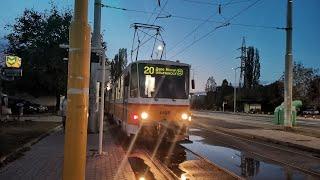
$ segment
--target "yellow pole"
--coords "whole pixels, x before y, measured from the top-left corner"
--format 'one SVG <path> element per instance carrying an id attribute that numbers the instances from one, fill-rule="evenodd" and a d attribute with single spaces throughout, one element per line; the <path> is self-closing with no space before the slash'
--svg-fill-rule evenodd
<path id="1" fill-rule="evenodd" d="M 66 128 L 64 150 L 63 180 L 85 180 L 86 156 L 87 134 L 88 106 L 90 67 L 90 29 L 87 18 L 88 18 L 88 0 L 75 0 L 74 18 L 70 25 L 69 38 L 69 57 L 68 72 L 67 113 Z"/>

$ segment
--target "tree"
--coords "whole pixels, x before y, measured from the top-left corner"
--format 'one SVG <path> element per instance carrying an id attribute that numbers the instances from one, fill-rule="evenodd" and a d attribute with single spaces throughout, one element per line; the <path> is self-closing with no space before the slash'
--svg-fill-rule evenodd
<path id="1" fill-rule="evenodd" d="M 259 51 L 252 46 L 251 46 L 247 48 L 247 56 L 245 60 L 244 73 L 244 88 L 250 89 L 253 88 L 257 87 L 259 85 L 260 73 L 260 60 Z"/>
<path id="2" fill-rule="evenodd" d="M 122 72 L 125 68 L 127 64 L 127 49 L 123 48 L 121 48 L 120 50 L 119 48 L 119 53 L 115 55 L 114 59 L 111 62 L 111 79 L 113 83 L 119 78 L 122 73 Z"/>
<path id="3" fill-rule="evenodd" d="M 214 78 L 212 77 L 214 76 L 210 76 L 207 81 L 205 87 L 205 92 L 207 92 L 207 93 L 211 91 L 211 92 L 215 92 L 216 90 L 217 85 Z"/>
<path id="4" fill-rule="evenodd" d="M 69 38 L 69 28 L 72 17 L 71 11 L 66 11 L 60 14 L 54 6 L 50 11 L 45 13 L 38 12 L 31 9 L 26 9 L 21 17 L 18 17 L 13 25 L 7 25 L 7 27 L 13 31 L 6 36 L 8 43 L 7 53 L 17 55 L 22 58 L 23 75 L 21 79 L 15 82 L 15 89 L 17 89 L 28 92 L 34 96 L 43 95 L 55 95 L 57 100 L 57 107 L 59 104 L 60 98 L 60 94 L 66 94 L 67 76 L 67 63 L 62 61 L 63 58 L 67 56 L 67 50 L 59 48 L 59 44 L 68 44 Z"/>
<path id="5" fill-rule="evenodd" d="M 293 97 L 294 99 L 298 99 L 303 101 L 304 106 L 308 106 L 311 103 L 312 99 L 310 96 L 311 87 L 314 80 L 317 78 L 318 70 L 313 68 L 308 68 L 304 66 L 301 62 L 295 62 L 293 68 Z M 284 73 L 281 78 L 281 81 L 284 82 Z"/>
<path id="6" fill-rule="evenodd" d="M 320 107 L 320 77 L 318 74 L 312 81 L 310 86 L 310 90 L 308 94 L 309 99 L 310 97 L 311 105 L 318 107 L 319 109 Z"/>

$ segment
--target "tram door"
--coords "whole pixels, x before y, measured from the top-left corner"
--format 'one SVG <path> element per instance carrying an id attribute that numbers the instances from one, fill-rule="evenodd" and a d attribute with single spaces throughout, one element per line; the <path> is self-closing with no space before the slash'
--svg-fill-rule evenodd
<path id="1" fill-rule="evenodd" d="M 123 94 L 124 92 L 123 97 L 124 97 L 123 100 L 123 116 L 122 116 L 124 121 L 127 123 L 128 119 L 128 98 L 129 84 L 130 76 L 129 78 L 129 73 L 125 76 L 124 81 L 124 90 Z"/>

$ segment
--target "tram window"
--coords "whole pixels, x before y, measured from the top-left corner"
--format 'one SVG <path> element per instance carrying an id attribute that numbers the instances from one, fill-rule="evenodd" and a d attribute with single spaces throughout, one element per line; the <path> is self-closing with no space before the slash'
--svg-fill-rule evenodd
<path id="1" fill-rule="evenodd" d="M 128 87 L 129 85 L 130 76 L 131 75 L 127 74 L 124 79 L 124 86 Z"/>
<path id="2" fill-rule="evenodd" d="M 153 77 L 150 75 L 146 75 L 145 78 L 145 90 L 144 95 L 148 97 L 153 97 L 155 89 L 155 77 Z"/>
<path id="3" fill-rule="evenodd" d="M 137 69 L 137 64 L 135 63 L 133 63 L 131 67 L 131 74 L 130 89 L 130 97 L 138 97 L 138 84 Z"/>
<path id="4" fill-rule="evenodd" d="M 147 64 L 141 63 L 138 68 L 139 72 L 139 79 L 140 97 L 151 98 L 151 97 L 160 98 L 183 99 L 188 99 L 189 87 L 189 71 L 188 67 L 181 66 L 167 65 L 161 65 Z M 176 74 L 179 72 L 180 74 Z"/>

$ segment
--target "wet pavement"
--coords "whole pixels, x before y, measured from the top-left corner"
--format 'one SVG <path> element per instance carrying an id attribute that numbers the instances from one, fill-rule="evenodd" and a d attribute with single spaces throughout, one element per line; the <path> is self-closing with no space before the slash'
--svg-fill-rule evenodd
<path id="1" fill-rule="evenodd" d="M 320 158 L 313 154 L 305 154 L 302 152 L 296 154 L 260 144 L 256 144 L 248 141 L 242 141 L 233 137 L 224 136 L 215 132 L 193 126 L 190 130 L 190 141 L 178 143 L 161 143 L 157 149 L 154 141 L 149 142 L 138 136 L 132 148 L 128 145 L 132 142 L 116 129 L 114 135 L 117 142 L 121 144 L 123 148 L 128 152 L 129 161 L 136 175 L 136 178 L 144 177 L 147 179 L 159 179 L 161 171 L 156 172 L 150 163 L 146 163 L 145 155 L 139 157 L 133 154 L 143 151 L 148 152 L 152 161 L 157 161 L 167 168 L 163 171 L 170 171 L 169 173 L 173 179 L 191 179 L 195 178 L 206 179 L 214 179 L 209 177 L 216 177 L 220 173 L 220 179 L 237 179 L 231 174 L 247 179 L 319 179 L 320 169 Z M 163 175 L 164 179 L 169 176 Z M 202 164 L 206 164 L 205 166 L 201 167 Z M 224 177 L 225 173 L 229 176 Z M 208 161 L 203 161 L 204 158 Z"/>
<path id="2" fill-rule="evenodd" d="M 190 129 L 190 140 L 193 142 L 190 144 L 182 144 L 182 146 L 193 151 L 197 153 L 218 165 L 231 171 L 244 178 L 255 179 L 317 179 L 320 177 L 313 176 L 289 167 L 279 164 L 268 159 L 264 159 L 263 157 L 258 157 L 252 154 L 250 151 L 241 149 L 234 148 L 235 144 L 231 145 L 228 145 L 228 139 L 219 140 L 220 137 L 214 136 L 215 134 L 207 132 L 204 132 L 204 130 L 196 129 Z M 312 169 L 316 171 L 320 165 L 316 161 L 313 165 Z"/>
<path id="3" fill-rule="evenodd" d="M 113 127 L 111 131 L 116 142 L 116 143 L 121 144 L 123 148 L 127 151 L 127 155 L 131 166 L 135 174 L 137 179 L 143 178 L 148 179 L 209 179 L 238 179 L 232 174 L 224 171 L 224 169 L 218 167 L 207 161 L 205 161 L 200 157 L 185 148 L 177 143 L 162 142 L 159 146 L 156 145 L 156 141 L 149 141 L 143 138 L 138 136 L 135 141 L 134 145 L 131 147 L 130 145 L 133 139 L 126 138 L 124 134 L 117 128 Z M 191 143 L 190 141 L 187 142 Z"/>

